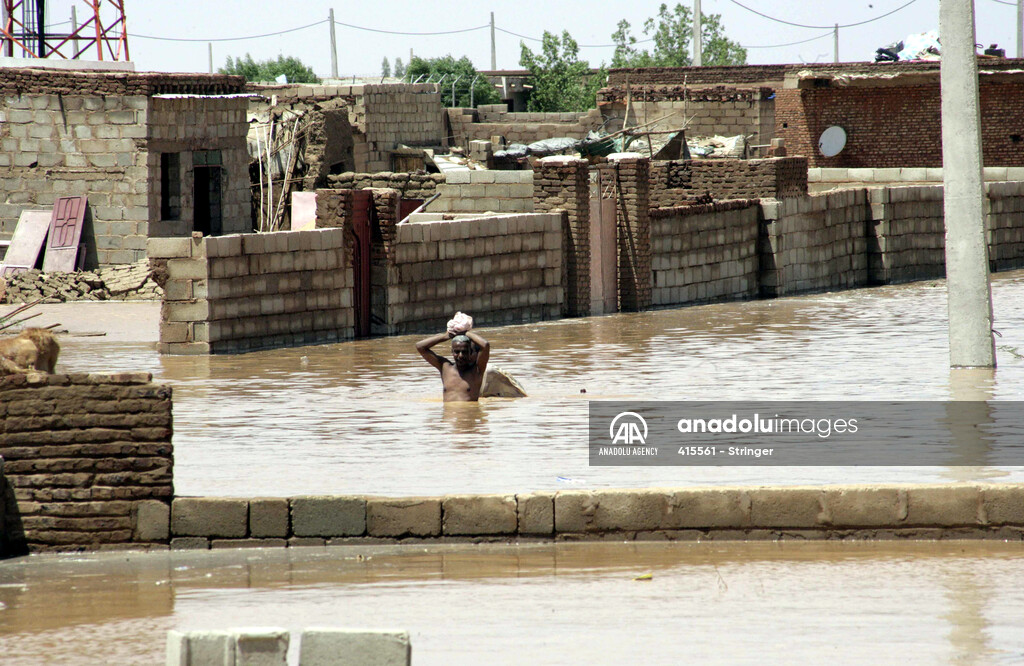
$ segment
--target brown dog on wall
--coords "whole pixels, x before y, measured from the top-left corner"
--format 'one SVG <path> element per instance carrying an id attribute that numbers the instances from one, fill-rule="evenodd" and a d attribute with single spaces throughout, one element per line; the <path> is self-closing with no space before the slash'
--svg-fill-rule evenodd
<path id="1" fill-rule="evenodd" d="M 46 329 L 28 328 L 15 337 L 0 340 L 0 376 L 12 374 L 24 374 L 34 371 L 38 371 L 53 374 L 56 366 L 60 348 L 52 332 Z"/>

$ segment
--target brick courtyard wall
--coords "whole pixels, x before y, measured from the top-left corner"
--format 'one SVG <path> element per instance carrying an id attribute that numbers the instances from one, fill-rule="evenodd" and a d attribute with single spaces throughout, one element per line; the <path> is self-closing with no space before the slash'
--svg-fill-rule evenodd
<path id="1" fill-rule="evenodd" d="M 945 272 L 945 237 L 943 199 L 943 188 L 939 186 L 875 188 L 867 190 L 870 206 L 869 251 L 869 281 L 876 284 L 898 283 L 924 279 L 943 277 Z"/>
<path id="2" fill-rule="evenodd" d="M 219 151 L 221 162 L 221 213 L 223 234 L 252 232 L 249 160 L 246 137 L 249 128 L 246 120 L 248 100 L 244 98 L 164 97 L 150 98 L 147 123 L 147 147 L 149 231 L 151 237 L 181 237 L 190 235 L 194 227 L 194 151 Z M 174 219 L 162 219 L 161 204 L 161 153 L 178 153 L 180 162 L 180 214 Z"/>
<path id="3" fill-rule="evenodd" d="M 581 113 L 508 112 L 506 105 L 482 105 L 475 110 L 471 109 L 446 109 L 452 133 L 451 143 L 468 148 L 468 142 L 472 140 L 490 141 L 492 137 L 501 136 L 508 143 L 529 144 L 543 139 L 566 137 L 577 139 L 584 139 L 589 132 L 599 129 L 604 121 L 601 111 L 595 108 Z"/>
<path id="4" fill-rule="evenodd" d="M 1 555 L 17 555 L 30 551 L 115 548 L 167 540 L 167 532 L 151 531 L 148 518 L 168 514 L 173 488 L 171 387 L 152 384 L 149 373 L 122 374 L 20 375 L 0 378 L 0 445 L 6 488 L 0 505 L 4 511 Z"/>
<path id="5" fill-rule="evenodd" d="M 388 284 L 388 332 L 394 334 L 440 331 L 456 310 L 472 313 L 475 323 L 481 325 L 500 325 L 518 322 L 557 319 L 560 315 L 564 296 L 562 284 L 562 216 L 555 213 L 514 215 L 431 221 L 411 221 L 398 225 Z"/>
<path id="6" fill-rule="evenodd" d="M 150 239 L 149 252 L 156 271 L 165 278 L 165 296 L 162 304 L 159 348 L 162 353 L 181 354 L 230 353 L 266 348 L 326 343 L 353 337 L 354 320 L 351 265 L 346 260 L 344 229 L 314 229 L 316 230 L 184 239 Z"/>
<path id="7" fill-rule="evenodd" d="M 438 186 L 446 182 L 444 174 L 386 172 L 372 173 L 365 173 L 345 172 L 328 176 L 329 189 L 338 190 L 357 190 L 373 188 L 388 188 L 398 191 L 403 198 L 410 199 L 427 199 L 437 193 Z"/>
<path id="8" fill-rule="evenodd" d="M 651 210 L 651 263 L 653 272 L 652 305 L 663 306 L 750 298 L 758 296 L 758 238 L 759 226 L 758 203 L 754 201 L 737 200 L 710 204 Z"/>
<path id="9" fill-rule="evenodd" d="M 762 227 L 760 237 L 761 294 L 765 296 L 780 296 L 803 292 L 854 288 L 868 284 L 867 227 L 866 221 L 868 214 L 866 190 L 847 190 L 832 193 L 761 203 Z"/>
<path id="10" fill-rule="evenodd" d="M 677 129 L 685 127 L 687 138 L 742 135 L 750 137 L 751 145 L 769 144 L 775 130 L 775 102 L 770 88 L 738 88 L 722 86 L 700 88 L 682 84 L 666 86 L 636 84 L 631 78 L 629 87 L 610 84 L 598 92 L 597 103 L 604 117 L 626 118 L 627 100 L 629 108 L 629 125 L 634 126 L 667 117 L 656 125 L 662 129 Z M 623 126 L 620 120 L 608 126 L 616 131 Z"/>
<path id="11" fill-rule="evenodd" d="M 618 233 L 618 302 L 621 311 L 638 311 L 648 308 L 652 303 L 651 238 L 649 207 L 650 162 L 645 158 L 625 158 L 612 163 Z"/>
<path id="12" fill-rule="evenodd" d="M 650 205 L 657 208 L 688 205 L 698 197 L 710 194 L 715 200 L 772 198 L 777 199 L 806 195 L 808 190 L 807 159 L 802 157 L 777 158 L 746 160 L 728 159 L 652 161 L 650 168 Z"/>
<path id="13" fill-rule="evenodd" d="M 563 283 L 565 287 L 564 312 L 565 316 L 587 316 L 590 312 L 590 207 L 589 166 L 587 161 L 574 158 L 548 157 L 538 162 L 533 173 L 534 210 L 540 212 L 565 211 L 563 233 Z"/>
<path id="14" fill-rule="evenodd" d="M 616 68 L 610 69 L 607 83 L 608 87 L 625 87 L 627 81 L 631 86 L 646 85 L 681 86 L 685 84 L 692 86 L 735 85 L 749 87 L 756 85 L 764 85 L 773 87 L 782 83 L 791 66 L 785 65 L 755 65 L 751 66 L 656 67 L 634 68 Z"/>

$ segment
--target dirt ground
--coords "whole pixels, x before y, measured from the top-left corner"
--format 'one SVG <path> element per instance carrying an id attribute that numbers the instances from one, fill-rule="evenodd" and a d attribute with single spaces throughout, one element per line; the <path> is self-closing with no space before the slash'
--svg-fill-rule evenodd
<path id="1" fill-rule="evenodd" d="M 53 324 L 60 324 L 56 328 L 57 332 L 67 331 L 67 335 L 74 337 L 101 335 L 107 340 L 133 342 L 158 342 L 159 335 L 160 301 L 108 301 L 104 302 L 74 302 L 37 305 L 19 316 L 37 315 L 25 323 L 25 326 L 47 327 Z M 13 305 L 1 305 L 0 317 L 19 307 Z"/>

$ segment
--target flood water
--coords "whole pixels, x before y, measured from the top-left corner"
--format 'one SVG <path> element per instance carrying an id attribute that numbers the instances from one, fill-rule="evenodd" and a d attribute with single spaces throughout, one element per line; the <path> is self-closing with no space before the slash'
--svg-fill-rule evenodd
<path id="1" fill-rule="evenodd" d="M 175 488 L 179 495 L 278 496 L 316 494 L 434 495 L 463 492 L 516 492 L 563 488 L 986 480 L 1024 480 L 1021 469 L 841 467 L 589 467 L 586 442 L 588 400 L 876 400 L 1023 399 L 1024 388 L 1024 272 L 995 275 L 993 287 L 999 366 L 996 371 L 949 370 L 945 283 L 938 281 L 773 300 L 722 304 L 539 323 L 479 330 L 492 344 L 491 363 L 511 371 L 530 392 L 525 400 L 491 399 L 475 404 L 443 405 L 437 372 L 423 361 L 412 346 L 420 336 L 403 336 L 227 356 L 160 356 L 154 348 L 156 305 L 143 305 L 133 329 L 144 342 L 131 342 L 121 326 L 115 336 L 66 338 L 60 368 L 71 372 L 144 370 L 174 387 Z"/>
<path id="2" fill-rule="evenodd" d="M 404 629 L 411 633 L 414 664 L 536 664 L 823 663 L 1015 663 L 1024 658 L 1024 590 L 1018 583 L 1024 573 L 1024 554 L 1019 545 L 980 543 L 782 543 L 734 544 L 584 544 L 366 549 L 349 547 L 35 557 L 0 564 L 0 652 L 3 664 L 161 664 L 167 630 L 205 630 L 274 625 L 294 631 L 319 626 Z"/>

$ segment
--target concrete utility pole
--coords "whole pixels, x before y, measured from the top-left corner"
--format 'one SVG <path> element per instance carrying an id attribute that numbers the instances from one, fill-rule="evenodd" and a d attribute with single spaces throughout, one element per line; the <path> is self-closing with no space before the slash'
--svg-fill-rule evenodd
<path id="1" fill-rule="evenodd" d="M 76 34 L 78 30 L 78 26 L 76 6 L 71 6 L 71 18 L 72 34 Z M 72 57 L 76 59 L 78 58 L 79 46 L 79 41 L 76 37 L 72 42 L 73 53 Z M 1024 2 L 1024 0 L 1020 1 Z"/>
<path id="2" fill-rule="evenodd" d="M 836 22 L 834 29 L 834 63 L 839 63 L 839 26 Z"/>
<path id="3" fill-rule="evenodd" d="M 330 35 L 331 49 L 331 72 L 332 78 L 337 79 L 339 75 L 338 70 L 338 63 L 336 41 L 336 28 L 333 8 L 329 8 Z"/>
<path id="4" fill-rule="evenodd" d="M 492 71 L 496 70 L 496 52 L 495 29 L 494 12 L 490 12 L 490 28 L 491 50 L 491 69 Z M 1024 0 L 1019 0 L 1023 2 Z"/>
<path id="5" fill-rule="evenodd" d="M 693 47 L 694 51 L 693 58 L 693 66 L 702 66 L 702 25 L 701 0 L 694 0 L 693 33 Z"/>
<path id="6" fill-rule="evenodd" d="M 215 73 L 214 72 L 213 51 L 213 46 L 212 42 L 208 42 L 208 47 L 209 72 L 211 74 Z"/>
<path id="7" fill-rule="evenodd" d="M 1024 58 L 1024 0 L 1017 0 L 1017 19 L 1016 23 L 1017 33 L 1017 58 Z"/>
<path id="8" fill-rule="evenodd" d="M 940 37 L 943 47 L 941 63 L 941 108 L 946 240 L 946 265 L 948 300 L 950 361 L 952 367 L 995 367 L 995 353 L 992 326 L 993 319 L 985 225 L 978 72 L 975 48 L 975 25 L 973 0 L 940 0 Z"/>

